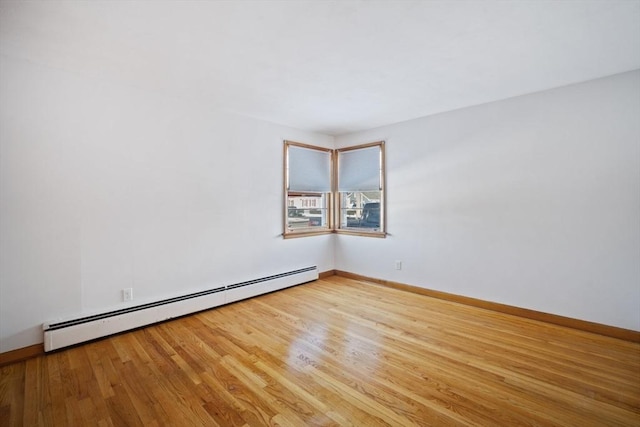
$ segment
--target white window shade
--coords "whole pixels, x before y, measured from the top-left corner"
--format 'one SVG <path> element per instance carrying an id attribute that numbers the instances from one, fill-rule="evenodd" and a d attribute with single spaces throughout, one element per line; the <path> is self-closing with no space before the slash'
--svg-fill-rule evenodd
<path id="1" fill-rule="evenodd" d="M 331 192 L 331 156 L 330 152 L 289 145 L 288 148 L 288 191 L 313 192 Z"/>
<path id="2" fill-rule="evenodd" d="M 338 161 L 338 183 L 340 192 L 353 191 L 379 191 L 381 188 L 381 147 L 378 145 L 370 147 L 346 151 L 340 151 Z"/>

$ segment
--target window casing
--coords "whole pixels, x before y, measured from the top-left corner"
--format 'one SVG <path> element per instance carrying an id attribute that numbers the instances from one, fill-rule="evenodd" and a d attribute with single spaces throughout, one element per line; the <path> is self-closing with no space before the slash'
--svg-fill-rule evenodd
<path id="1" fill-rule="evenodd" d="M 336 205 L 338 218 L 336 232 L 343 233 L 381 237 L 385 237 L 384 158 L 384 143 L 379 141 L 374 143 L 344 148 L 336 150 L 335 163 L 337 163 L 337 183 L 335 192 L 337 201 Z"/>
<path id="2" fill-rule="evenodd" d="M 327 233 L 332 231 L 332 217 L 331 213 L 332 199 L 332 160 L 333 154 L 332 150 L 289 141 L 285 141 L 284 152 L 284 180 L 285 184 L 284 229 L 284 237 L 295 237 Z"/>
<path id="3" fill-rule="evenodd" d="M 339 233 L 378 237 L 385 237 L 384 162 L 384 141 L 333 150 L 285 140 L 284 147 L 284 230 L 283 237 L 287 238 L 329 233 Z"/>

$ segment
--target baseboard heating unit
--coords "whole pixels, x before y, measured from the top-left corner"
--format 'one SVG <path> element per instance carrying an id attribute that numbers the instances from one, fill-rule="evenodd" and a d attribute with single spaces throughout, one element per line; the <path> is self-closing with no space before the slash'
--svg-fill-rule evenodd
<path id="1" fill-rule="evenodd" d="M 319 276 L 317 267 L 313 266 L 279 274 L 225 286 L 177 297 L 162 300 L 89 316 L 81 317 L 69 320 L 47 323 L 43 324 L 44 334 L 44 347 L 47 352 L 159 322 L 212 308 L 244 299 L 278 290 L 316 280 Z"/>

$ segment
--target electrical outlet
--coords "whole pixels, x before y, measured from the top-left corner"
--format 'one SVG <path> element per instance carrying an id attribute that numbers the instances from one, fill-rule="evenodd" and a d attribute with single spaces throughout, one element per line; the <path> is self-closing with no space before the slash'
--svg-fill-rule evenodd
<path id="1" fill-rule="evenodd" d="M 126 288 L 122 290 L 122 297 L 124 302 L 131 301 L 133 300 L 133 289 L 131 288 Z"/>
<path id="2" fill-rule="evenodd" d="M 395 269 L 397 270 L 401 270 L 402 268 L 402 261 L 398 260 L 396 260 L 395 263 Z"/>

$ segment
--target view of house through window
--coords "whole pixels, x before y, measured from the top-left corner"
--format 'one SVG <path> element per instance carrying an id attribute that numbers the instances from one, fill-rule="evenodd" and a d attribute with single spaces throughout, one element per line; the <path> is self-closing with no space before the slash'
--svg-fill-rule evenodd
<path id="1" fill-rule="evenodd" d="M 284 238 L 335 232 L 380 237 L 385 237 L 384 218 L 384 142 L 379 142 L 334 150 L 293 142 L 285 141 L 285 205 Z"/>
<path id="2" fill-rule="evenodd" d="M 313 227 L 328 227 L 328 215 L 327 198 L 325 194 L 308 194 L 291 192 L 288 194 L 287 217 L 288 229 L 299 229 Z"/>

